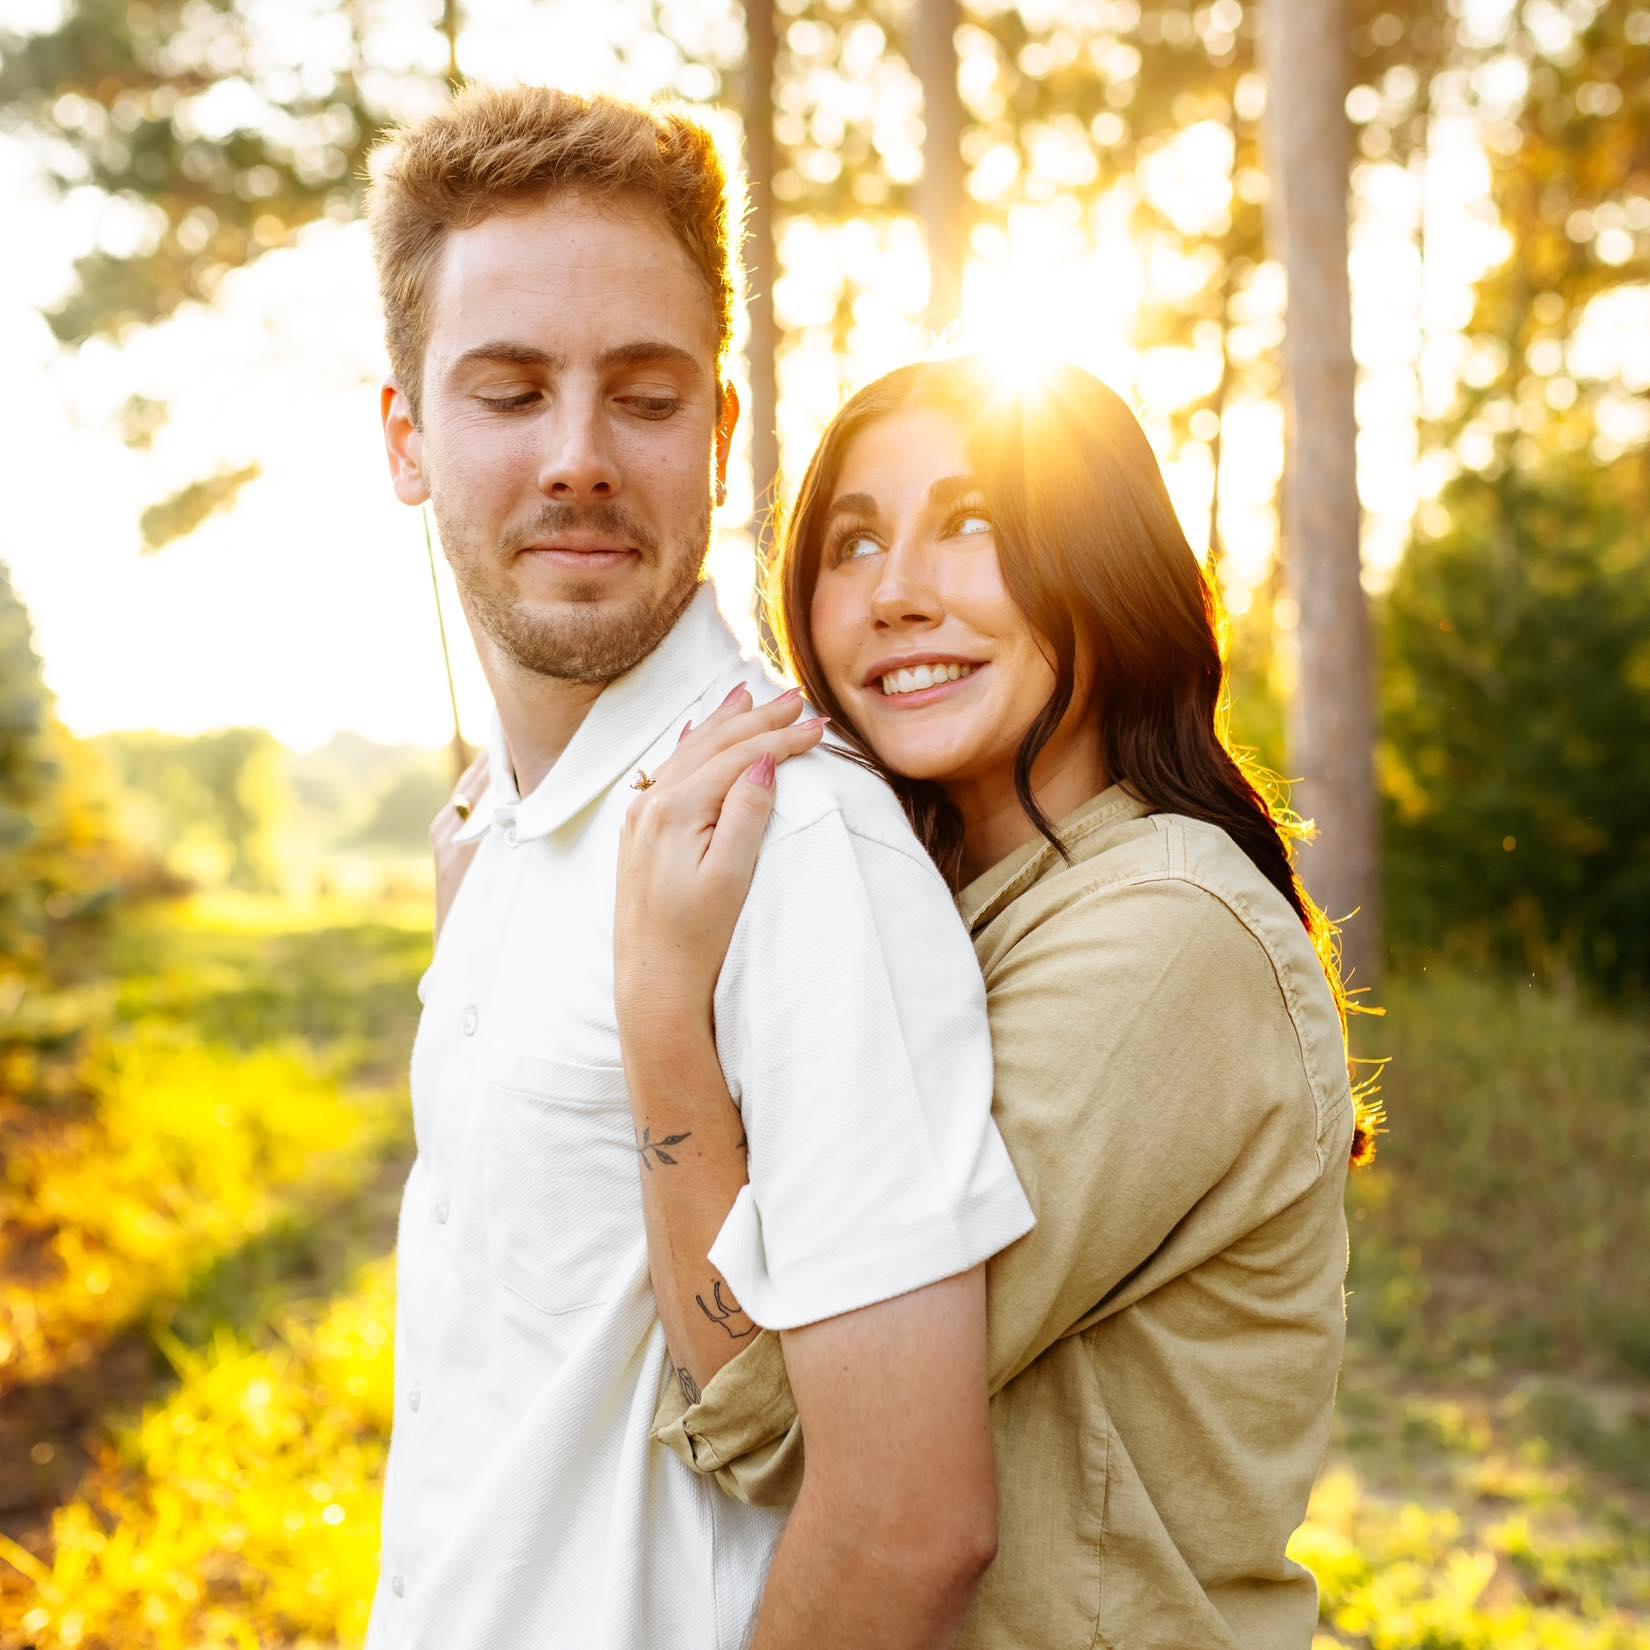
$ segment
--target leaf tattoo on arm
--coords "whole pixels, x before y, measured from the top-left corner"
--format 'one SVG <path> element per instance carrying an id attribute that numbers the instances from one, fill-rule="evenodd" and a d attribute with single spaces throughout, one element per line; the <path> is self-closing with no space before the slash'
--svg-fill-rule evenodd
<path id="1" fill-rule="evenodd" d="M 746 1327 L 736 1329 L 729 1320 L 737 1316 L 746 1316 L 737 1302 L 730 1295 L 724 1297 L 724 1284 L 719 1278 L 713 1285 L 713 1297 L 717 1310 L 713 1311 L 705 1302 L 702 1295 L 695 1295 L 696 1303 L 709 1320 L 720 1325 L 730 1337 L 736 1340 L 744 1338 L 754 1333 L 757 1326 L 746 1317 Z"/>
<path id="2" fill-rule="evenodd" d="M 651 1173 L 653 1165 L 650 1153 L 666 1166 L 675 1166 L 678 1160 L 663 1148 L 677 1146 L 691 1137 L 692 1130 L 668 1136 L 657 1142 L 652 1140 L 650 1126 L 646 1126 L 636 1149 L 645 1168 Z"/>
<path id="3" fill-rule="evenodd" d="M 689 1404 L 696 1405 L 701 1401 L 701 1390 L 688 1369 L 684 1366 L 679 1366 L 676 1372 L 682 1391 Z"/>

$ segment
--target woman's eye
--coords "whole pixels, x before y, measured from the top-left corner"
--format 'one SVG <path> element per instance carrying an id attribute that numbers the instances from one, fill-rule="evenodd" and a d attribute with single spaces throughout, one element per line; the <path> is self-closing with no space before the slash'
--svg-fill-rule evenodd
<path id="1" fill-rule="evenodd" d="M 992 532 L 993 524 L 989 516 L 979 511 L 969 511 L 961 514 L 955 520 L 955 530 L 960 535 L 969 535 Z"/>
<path id="2" fill-rule="evenodd" d="M 837 560 L 843 562 L 862 558 L 880 551 L 881 547 L 875 539 L 864 533 L 852 533 L 843 537 L 838 543 Z"/>

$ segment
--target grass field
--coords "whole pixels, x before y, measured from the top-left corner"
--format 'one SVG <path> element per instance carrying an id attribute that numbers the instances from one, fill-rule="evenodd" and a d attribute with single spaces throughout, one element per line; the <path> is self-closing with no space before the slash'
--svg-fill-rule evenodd
<path id="1" fill-rule="evenodd" d="M 423 912 L 219 903 L 154 909 L 119 930 L 102 968 L 19 1010 L 0 1041 L 0 1542 L 0 1647 L 148 1650 L 359 1645 L 375 1574 L 378 1488 L 391 1409 L 389 1241 L 409 1147 L 403 1076 L 427 945 Z M 1390 1056 L 1384 1087 L 1392 1122 L 1376 1167 L 1355 1178 L 1349 1343 L 1333 1451 L 1294 1550 L 1321 1581 L 1323 1650 L 1618 1650 L 1650 1646 L 1650 1293 L 1644 1285 L 1650 1114 L 1650 1024 L 1515 983 L 1442 974 L 1393 983 L 1386 1018 L 1361 1028 L 1367 1051 Z"/>

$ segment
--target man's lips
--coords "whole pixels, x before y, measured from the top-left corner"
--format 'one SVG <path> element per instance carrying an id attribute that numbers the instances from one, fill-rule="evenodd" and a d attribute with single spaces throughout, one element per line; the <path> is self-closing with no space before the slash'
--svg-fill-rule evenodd
<path id="1" fill-rule="evenodd" d="M 577 572 L 592 572 L 616 568 L 639 558 L 639 551 L 629 546 L 607 542 L 586 542 L 557 540 L 547 544 L 526 546 L 519 554 L 537 563 Z"/>

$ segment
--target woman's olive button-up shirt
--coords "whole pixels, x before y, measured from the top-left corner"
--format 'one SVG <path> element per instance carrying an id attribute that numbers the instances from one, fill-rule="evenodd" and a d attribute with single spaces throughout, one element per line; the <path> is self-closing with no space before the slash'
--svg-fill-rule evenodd
<path id="1" fill-rule="evenodd" d="M 968 1650 L 1308 1650 L 1317 1616 L 1314 1580 L 1284 1555 L 1325 1450 L 1343 1339 L 1347 1237 L 1342 1198 L 1354 1115 L 1338 1011 L 1308 936 L 1287 903 L 1221 829 L 1147 809 L 1115 785 L 1059 824 L 1071 864 L 1039 841 L 975 880 L 958 898 L 986 981 L 996 1074 L 994 1116 L 1037 1216 L 1036 1228 L 987 1263 L 992 1412 L 1000 1491 L 999 1549 L 957 1643 Z M 802 1438 L 777 1336 L 763 1332 L 717 1375 L 691 1409 L 667 1381 L 654 1436 L 742 1500 L 789 1506 L 801 1485 Z"/>

